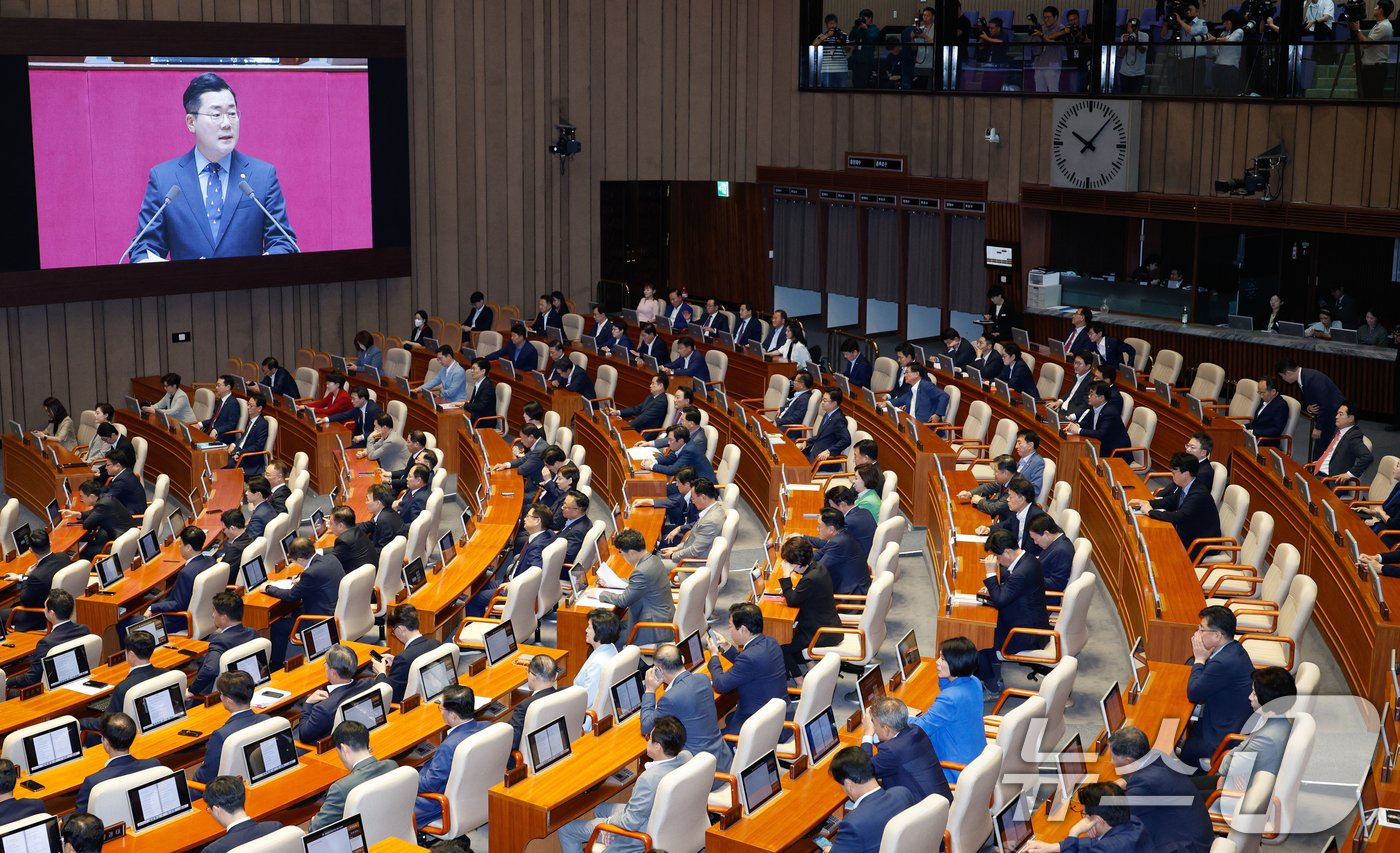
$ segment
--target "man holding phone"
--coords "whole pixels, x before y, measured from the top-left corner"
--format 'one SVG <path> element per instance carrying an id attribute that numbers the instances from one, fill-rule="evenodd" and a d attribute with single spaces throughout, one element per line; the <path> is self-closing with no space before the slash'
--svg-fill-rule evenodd
<path id="1" fill-rule="evenodd" d="M 787 700 L 787 674 L 781 646 L 776 640 L 763 633 L 763 616 L 759 607 L 750 601 L 731 604 L 729 610 L 730 638 L 727 642 L 712 629 L 708 631 L 706 639 L 710 654 L 708 666 L 714 691 L 718 693 L 738 692 L 738 701 L 735 710 L 728 715 L 722 734 L 737 734 L 746 721 L 773 698 Z M 727 672 L 720 662 L 721 655 L 730 662 Z"/>

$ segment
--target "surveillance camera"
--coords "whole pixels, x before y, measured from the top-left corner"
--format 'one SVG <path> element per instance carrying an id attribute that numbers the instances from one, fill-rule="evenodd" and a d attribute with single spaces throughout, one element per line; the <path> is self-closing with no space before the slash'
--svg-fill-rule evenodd
<path id="1" fill-rule="evenodd" d="M 986 141 L 993 144 L 997 144 L 1001 141 L 998 133 L 996 127 L 990 127 L 985 132 L 984 137 Z"/>
<path id="2" fill-rule="evenodd" d="M 576 129 L 575 125 L 565 122 L 560 122 L 555 125 L 556 129 L 563 131 L 572 131 Z"/>

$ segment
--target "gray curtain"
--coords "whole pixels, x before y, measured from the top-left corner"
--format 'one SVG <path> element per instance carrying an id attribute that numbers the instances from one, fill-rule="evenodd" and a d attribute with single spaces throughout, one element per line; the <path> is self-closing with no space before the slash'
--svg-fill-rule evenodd
<path id="1" fill-rule="evenodd" d="M 876 208 L 868 211 L 866 244 L 867 248 L 867 296 L 871 299 L 890 302 L 899 302 L 898 273 L 898 254 L 899 224 L 898 213 L 893 210 Z"/>
<path id="2" fill-rule="evenodd" d="M 943 273 L 943 250 L 941 238 L 942 230 L 939 216 L 933 213 L 911 212 L 909 216 L 908 271 L 908 303 L 932 307 L 938 307 Z"/>
<path id="3" fill-rule="evenodd" d="M 827 249 L 826 292 L 837 295 L 855 297 L 859 291 L 858 223 L 860 218 L 857 209 L 850 205 L 830 205 L 827 210 Z"/>
<path id="4" fill-rule="evenodd" d="M 979 217 L 952 216 L 949 253 L 950 253 L 951 305 L 952 310 L 979 313 L 984 310 L 986 301 L 986 279 L 984 259 L 985 220 Z"/>
<path id="5" fill-rule="evenodd" d="M 819 259 L 820 243 L 817 231 L 817 209 L 815 203 L 788 199 L 776 199 L 774 205 L 773 235 L 774 258 L 774 285 L 814 291 L 819 289 Z"/>

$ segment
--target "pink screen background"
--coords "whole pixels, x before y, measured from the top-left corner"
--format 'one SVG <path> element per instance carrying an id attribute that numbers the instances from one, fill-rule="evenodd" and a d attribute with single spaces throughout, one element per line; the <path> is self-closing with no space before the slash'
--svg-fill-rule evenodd
<path id="1" fill-rule="evenodd" d="M 181 99 L 186 85 L 201 71 L 185 68 L 112 70 L 32 69 L 30 75 L 41 264 L 43 268 L 113 264 L 139 229 L 138 216 L 152 166 L 191 151 L 195 136 L 186 130 Z M 366 71 L 227 70 L 218 71 L 237 95 L 242 120 L 237 150 L 275 165 L 286 202 L 287 216 L 302 251 L 372 248 L 369 131 L 368 76 Z"/>

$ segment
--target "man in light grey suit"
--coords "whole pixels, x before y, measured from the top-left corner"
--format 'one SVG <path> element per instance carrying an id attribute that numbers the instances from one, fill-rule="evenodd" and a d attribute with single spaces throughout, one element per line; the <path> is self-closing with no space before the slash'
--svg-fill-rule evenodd
<path id="1" fill-rule="evenodd" d="M 1269 772 L 1277 775 L 1291 730 L 1291 722 L 1284 714 L 1292 705 L 1297 693 L 1296 685 L 1291 672 L 1279 666 L 1255 670 L 1252 676 L 1253 686 L 1250 698 L 1255 713 L 1245 728 L 1246 739 L 1222 757 L 1217 785 L 1221 787 L 1229 787 L 1231 777 L 1248 779 L 1258 772 Z"/>
<path id="2" fill-rule="evenodd" d="M 713 687 L 708 677 L 684 670 L 679 649 L 673 642 L 658 646 L 652 667 L 647 670 L 641 712 L 641 730 L 648 735 L 658 720 L 671 715 L 681 722 L 686 732 L 685 748 L 693 754 L 707 752 L 716 757 L 716 772 L 729 773 L 733 756 L 731 748 L 721 735 Z M 656 693 L 663 683 L 667 688 L 658 702 Z"/>
<path id="3" fill-rule="evenodd" d="M 377 461 L 381 469 L 389 471 L 397 471 L 406 467 L 411 457 L 405 439 L 394 430 L 392 417 L 386 413 L 381 413 L 375 417 L 373 429 L 366 443 L 365 449 L 357 452 L 357 457 Z"/>
<path id="4" fill-rule="evenodd" d="M 1034 430 L 1023 429 L 1018 432 L 1014 445 L 1014 452 L 1018 460 L 1017 467 L 1017 473 L 1029 481 L 1036 490 L 1037 494 L 1041 492 L 1045 468 L 1045 460 L 1039 453 L 1039 436 Z"/>
<path id="5" fill-rule="evenodd" d="M 187 394 L 181 387 L 181 378 L 178 374 L 168 373 L 161 377 L 162 386 L 166 392 L 163 398 L 156 404 L 143 407 L 143 411 L 150 413 L 161 412 L 167 415 L 171 420 L 186 423 L 192 423 L 196 419 Z"/>
<path id="6" fill-rule="evenodd" d="M 658 786 L 666 775 L 682 766 L 692 758 L 692 754 L 684 749 L 687 733 L 682 723 L 673 716 L 663 716 L 656 719 L 648 738 L 646 751 L 650 762 L 637 779 L 627 803 L 605 803 L 595 808 L 595 818 L 571 821 L 559 829 L 560 848 L 564 851 L 582 850 L 596 826 L 605 823 L 630 831 L 645 832 L 653 807 Z M 643 846 L 637 840 L 616 835 L 607 849 L 613 853 L 641 853 Z"/>
<path id="7" fill-rule="evenodd" d="M 640 622 L 671 622 L 675 615 L 668 573 L 660 557 L 647 552 L 644 538 L 640 532 L 630 527 L 617 531 L 612 540 L 612 545 L 632 568 L 627 588 L 619 592 L 602 592 L 598 598 L 607 604 L 626 608 L 628 612 L 623 635 L 630 636 L 633 627 Z M 666 635 L 657 629 L 648 628 L 640 631 L 634 641 L 639 646 L 649 646 L 659 642 Z"/>
<path id="8" fill-rule="evenodd" d="M 700 514 L 690 532 L 680 545 L 662 549 L 659 553 L 665 560 L 665 566 L 668 571 L 676 566 L 680 560 L 694 558 L 703 559 L 707 557 L 715 540 L 720 534 L 727 512 L 725 508 L 719 501 L 719 491 L 709 479 L 699 478 L 692 482 L 692 502 Z"/>
<path id="9" fill-rule="evenodd" d="M 362 722 L 347 720 L 336 727 L 331 737 L 340 759 L 350 774 L 332 784 L 320 809 L 310 823 L 309 830 L 314 831 L 343 819 L 345 803 L 350 791 L 360 784 L 396 769 L 398 765 L 393 761 L 376 759 L 370 749 L 369 731 Z"/>

